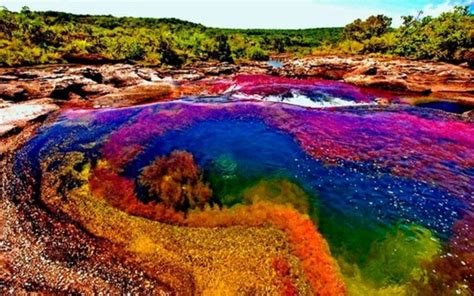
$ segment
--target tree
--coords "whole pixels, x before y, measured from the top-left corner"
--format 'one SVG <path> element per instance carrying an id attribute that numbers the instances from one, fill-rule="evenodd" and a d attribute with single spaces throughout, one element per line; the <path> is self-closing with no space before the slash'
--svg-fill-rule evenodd
<path id="1" fill-rule="evenodd" d="M 228 37 L 225 35 L 218 35 L 216 38 L 217 44 L 218 42 L 217 48 L 216 57 L 219 61 L 224 62 L 228 62 L 232 63 L 233 62 L 232 53 L 230 47 L 228 43 Z"/>
<path id="2" fill-rule="evenodd" d="M 453 62 L 460 59 L 462 60 L 465 52 L 470 50 L 473 46 L 474 30 L 474 16 L 470 14 L 467 7 L 458 6 L 453 9 L 453 11 L 444 13 L 437 18 L 427 17 L 422 18 L 409 16 L 403 18 L 403 24 L 397 32 L 397 45 L 393 53 L 398 55 L 411 57 L 419 59 L 432 59 Z"/>
<path id="3" fill-rule="evenodd" d="M 181 58 L 173 48 L 171 42 L 170 42 L 166 40 L 161 40 L 159 43 L 158 51 L 159 51 L 161 55 L 161 60 L 160 58 L 161 63 L 168 65 L 180 66 L 183 62 Z"/>
<path id="4" fill-rule="evenodd" d="M 357 19 L 353 22 L 346 26 L 343 31 L 343 39 L 356 40 L 354 41 L 362 42 L 365 40 L 371 39 L 373 37 L 380 37 L 389 31 L 393 19 L 383 15 L 378 15 L 376 16 L 371 16 L 364 21 Z"/>

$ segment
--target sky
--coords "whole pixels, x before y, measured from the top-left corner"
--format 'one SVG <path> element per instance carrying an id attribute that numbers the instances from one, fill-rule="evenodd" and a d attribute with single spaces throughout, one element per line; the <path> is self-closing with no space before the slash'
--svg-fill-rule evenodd
<path id="1" fill-rule="evenodd" d="M 375 14 L 384 14 L 393 18 L 393 26 L 401 25 L 401 16 L 415 14 L 420 10 L 424 10 L 424 15 L 436 16 L 443 12 L 451 9 L 456 5 L 467 5 L 474 11 L 474 0 L 360 0 L 356 1 L 338 0 L 211 0 L 95 0 L 0 0 L 0 6 L 5 6 L 10 10 L 17 11 L 23 6 L 28 6 L 33 10 L 51 10 L 68 12 L 80 14 L 108 14 L 120 16 L 161 17 L 173 17 L 198 23 L 212 27 L 235 28 L 284 28 L 288 29 L 343 26 L 358 18 L 363 19 Z"/>

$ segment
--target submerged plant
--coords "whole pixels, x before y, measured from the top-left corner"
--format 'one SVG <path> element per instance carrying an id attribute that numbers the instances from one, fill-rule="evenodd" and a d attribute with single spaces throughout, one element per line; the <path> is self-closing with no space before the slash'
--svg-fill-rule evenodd
<path id="1" fill-rule="evenodd" d="M 138 179 L 138 183 L 146 189 L 149 195 L 153 200 L 158 201 L 170 207 L 180 210 L 185 210 L 198 207 L 201 208 L 209 201 L 212 195 L 212 191 L 202 180 L 202 174 L 199 168 L 194 161 L 192 154 L 182 151 L 174 151 L 169 156 L 159 157 L 143 169 Z"/>

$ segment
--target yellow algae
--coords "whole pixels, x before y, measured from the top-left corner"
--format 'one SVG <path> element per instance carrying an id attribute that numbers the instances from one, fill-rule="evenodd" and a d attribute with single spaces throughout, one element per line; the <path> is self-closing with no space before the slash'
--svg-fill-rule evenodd
<path id="1" fill-rule="evenodd" d="M 299 186 L 285 179 L 272 179 L 270 180 L 261 180 L 254 186 L 244 191 L 243 196 L 245 203 L 253 204 L 262 201 L 270 201 L 277 204 L 290 205 L 303 214 L 308 214 L 310 210 L 309 197 Z"/>

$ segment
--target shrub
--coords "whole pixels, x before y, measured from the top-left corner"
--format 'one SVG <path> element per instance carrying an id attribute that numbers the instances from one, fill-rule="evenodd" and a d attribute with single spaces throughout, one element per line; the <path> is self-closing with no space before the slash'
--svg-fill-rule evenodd
<path id="1" fill-rule="evenodd" d="M 343 35 L 342 35 L 344 39 L 353 40 L 360 42 L 370 39 L 374 37 L 380 37 L 389 31 L 392 19 L 386 16 L 382 15 L 378 15 L 376 16 L 371 16 L 364 21 L 358 19 L 351 23 L 346 26 L 343 31 Z"/>
<path id="2" fill-rule="evenodd" d="M 247 53 L 247 57 L 251 60 L 260 61 L 266 61 L 270 58 L 269 57 L 268 53 L 259 47 L 255 46 L 248 49 Z"/>

